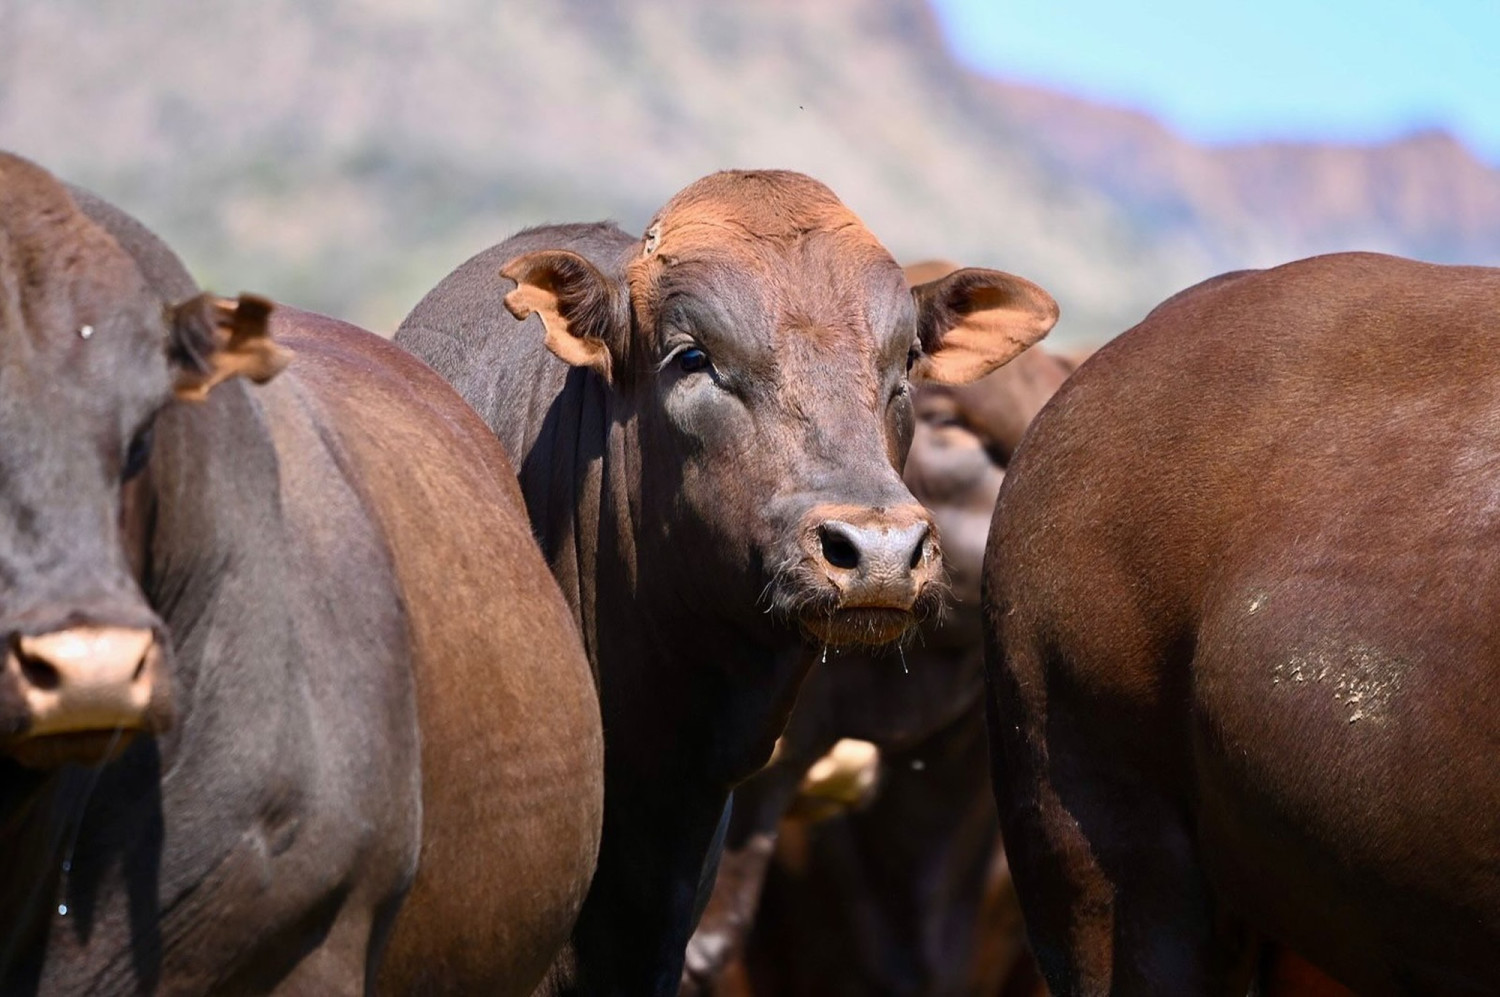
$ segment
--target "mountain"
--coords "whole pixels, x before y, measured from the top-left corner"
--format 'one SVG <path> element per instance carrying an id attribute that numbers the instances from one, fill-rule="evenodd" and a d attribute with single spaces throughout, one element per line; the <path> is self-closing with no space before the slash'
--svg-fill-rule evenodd
<path id="1" fill-rule="evenodd" d="M 1260 265 L 1284 258 L 1355 247 L 1418 256 L 1440 262 L 1500 262 L 1500 171 L 1481 163 L 1457 139 L 1441 131 L 1423 131 L 1387 144 L 1367 146 L 1267 143 L 1207 148 L 1186 142 L 1144 114 L 1096 105 L 1048 91 L 996 82 L 989 85 L 993 106 L 1026 133 L 1027 141 L 1060 170 L 1127 206 L 1138 222 L 1158 231 L 1199 235 L 1226 266 L 1248 261 Z"/>
<path id="2" fill-rule="evenodd" d="M 223 0 L 209 5 L 157 0 L 0 0 L 0 143 L 126 206 L 166 237 L 209 286 L 254 290 L 389 331 L 428 288 L 466 257 L 526 224 L 611 217 L 636 230 L 675 190 L 715 168 L 756 166 L 801 169 L 827 181 L 901 259 L 940 256 L 1007 269 L 1043 283 L 1064 306 L 1058 339 L 1094 343 L 1122 330 L 1167 294 L 1215 272 L 1340 248 L 1375 248 L 1434 259 L 1500 263 L 1500 175 L 1444 134 L 1422 134 L 1385 146 L 1258 145 L 1207 149 L 1184 141 L 1144 115 L 982 77 L 954 61 L 924 0 L 771 0 L 733 5 L 674 0 L 445 0 Z"/>

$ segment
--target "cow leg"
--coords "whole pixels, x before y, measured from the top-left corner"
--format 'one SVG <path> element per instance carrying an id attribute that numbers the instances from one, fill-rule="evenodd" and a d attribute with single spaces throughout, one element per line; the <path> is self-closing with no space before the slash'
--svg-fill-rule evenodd
<path id="1" fill-rule="evenodd" d="M 693 928 L 693 916 L 700 875 L 730 792 L 727 787 L 717 794 L 700 789 L 681 793 L 679 781 L 665 777 L 645 787 L 608 784 L 605 824 L 598 867 L 573 934 L 577 963 L 577 982 L 561 992 L 595 995 L 674 995 L 680 984 L 686 945 Z"/>
<path id="2" fill-rule="evenodd" d="M 1188 753 L 1170 721 L 1147 710 L 1136 716 L 1133 703 L 1069 682 L 1069 676 L 1118 674 L 1108 667 L 1044 660 L 1035 646 L 1008 635 L 1003 655 L 990 648 L 988 706 L 992 746 L 992 774 L 1004 837 L 1037 961 L 1055 994 L 1126 994 L 1245 995 L 1253 976 L 1256 945 L 1238 920 L 1215 910 L 1198 858 L 1186 808 L 1173 788 L 1185 777 L 1166 759 Z"/>
<path id="3" fill-rule="evenodd" d="M 720 862 L 718 874 L 705 912 L 688 944 L 679 992 L 680 997 L 697 997 L 715 992 L 717 980 L 731 960 L 739 953 L 757 908 L 768 865 L 775 846 L 776 835 L 774 831 L 752 835 L 740 848 L 727 849 Z"/>
<path id="4" fill-rule="evenodd" d="M 680 996 L 714 993 L 719 976 L 742 949 L 757 909 L 768 866 L 776 845 L 779 823 L 797 792 L 808 766 L 831 746 L 834 738 L 826 736 L 799 738 L 790 729 L 777 759 L 734 791 L 734 807 L 724 853 L 708 904 L 687 947 Z"/>

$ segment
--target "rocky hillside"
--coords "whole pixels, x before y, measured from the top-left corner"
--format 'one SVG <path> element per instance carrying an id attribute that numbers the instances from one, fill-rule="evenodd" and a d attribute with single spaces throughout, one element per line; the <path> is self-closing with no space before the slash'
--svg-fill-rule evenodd
<path id="1" fill-rule="evenodd" d="M 635 229 L 675 190 L 703 173 L 732 165 L 801 168 L 829 182 L 901 258 L 939 255 L 1006 268 L 1043 282 L 1064 305 L 1059 339 L 1093 342 L 1119 331 L 1171 291 L 1213 272 L 1344 247 L 1379 248 L 1432 258 L 1500 262 L 1500 176 L 1442 134 L 1369 149 L 1309 146 L 1193 147 L 1143 116 L 978 77 L 954 63 L 923 0 L 770 0 L 733 5 L 677 0 L 444 0 L 227 0 L 209 5 L 157 0 L 0 0 L 0 142 L 127 206 L 168 238 L 208 284 L 228 290 L 250 288 L 389 331 L 427 288 L 465 257 L 523 225 L 610 216 Z"/>
<path id="2" fill-rule="evenodd" d="M 1437 131 L 1420 132 L 1392 143 L 1372 147 L 1273 143 L 1207 148 L 1186 143 L 1150 117 L 1029 88 L 992 82 L 989 98 L 1000 114 L 1026 134 L 1026 142 L 1072 179 L 1092 186 L 1126 208 L 1140 224 L 1161 234 L 1177 233 L 1201 239 L 1221 263 L 1262 262 L 1353 247 L 1408 254 L 1442 262 L 1500 262 L 1500 171 L 1479 161 L 1451 135 Z"/>

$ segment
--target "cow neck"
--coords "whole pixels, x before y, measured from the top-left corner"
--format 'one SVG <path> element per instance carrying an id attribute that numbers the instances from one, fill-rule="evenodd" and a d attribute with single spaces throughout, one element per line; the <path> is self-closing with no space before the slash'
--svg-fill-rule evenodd
<path id="1" fill-rule="evenodd" d="M 251 787 L 274 785 L 290 792 L 312 728 L 291 606 L 298 595 L 286 591 L 288 545 L 282 535 L 277 458 L 258 393 L 237 380 L 219 386 L 201 403 L 173 403 L 157 417 L 155 444 L 126 536 L 139 533 L 143 591 L 169 637 L 174 724 L 156 738 L 139 738 L 98 779 L 84 813 L 72 870 L 81 911 L 104 898 L 149 888 L 165 910 L 181 900 L 257 831 L 270 837 L 280 825 L 279 801 Z M 78 950 L 74 977 L 89 978 L 113 957 L 118 936 L 107 932 Z M 52 833 L 72 792 L 65 769 L 46 809 L 35 811 L 43 833 Z M 164 816 L 172 813 L 176 839 L 167 838 Z"/>
<path id="2" fill-rule="evenodd" d="M 642 762 L 730 787 L 763 766 L 785 724 L 802 679 L 814 661 L 814 653 L 792 632 L 750 632 L 741 623 L 704 615 L 688 626 L 675 590 L 663 597 L 672 566 L 645 542 L 640 499 L 643 480 L 638 423 L 634 410 L 595 382 L 605 444 L 594 474 L 581 476 L 592 491 L 579 495 L 576 536 L 594 538 L 595 544 L 578 544 L 577 571 L 585 642 L 599 685 L 607 730 L 646 726 L 630 735 L 631 750 L 642 753 Z"/>
<path id="3" fill-rule="evenodd" d="M 614 565 L 617 559 L 600 555 L 611 512 L 603 503 L 604 468 L 613 461 L 608 394 L 589 372 L 556 364 L 549 356 L 539 351 L 532 356 L 538 381 L 557 379 L 544 415 L 518 439 L 508 439 L 505 432 L 531 414 L 529 409 L 514 407 L 518 396 L 506 391 L 494 400 L 496 408 L 487 418 L 515 458 L 516 469 L 527 513 L 545 557 L 578 626 L 597 685 L 598 681 L 598 600 L 600 565 Z"/>
<path id="4" fill-rule="evenodd" d="M 151 472 L 149 465 L 142 473 L 124 485 L 121 492 L 120 535 L 122 548 L 133 578 L 143 593 L 149 590 L 149 561 L 150 543 L 156 511 L 155 495 L 151 482 Z"/>
<path id="5" fill-rule="evenodd" d="M 44 933 L 55 906 L 61 872 L 60 857 L 79 817 L 81 790 L 90 780 L 90 771 L 73 766 L 46 773 L 30 770 L 7 758 L 0 758 L 0 854 L 5 856 L 5 874 L 0 877 L 0 991 L 7 992 L 12 981 L 24 976 L 44 942 Z"/>
<path id="6" fill-rule="evenodd" d="M 605 713 L 613 756 L 627 750 L 639 754 L 641 764 L 669 764 L 682 775 L 727 788 L 763 764 L 784 724 L 801 680 L 814 658 L 792 629 L 779 633 L 705 616 L 698 627 L 686 625 L 680 593 L 668 584 L 673 566 L 656 560 L 643 525 L 640 421 L 635 402 L 587 369 L 565 367 L 537 344 L 527 357 L 534 365 L 535 393 L 498 392 L 488 419 L 517 458 L 517 470 L 529 516 L 551 569 L 579 625 Z M 643 723 L 650 729 L 626 736 L 623 732 Z M 770 620 L 754 612 L 751 626 Z M 550 400 L 538 406 L 537 394 Z"/>

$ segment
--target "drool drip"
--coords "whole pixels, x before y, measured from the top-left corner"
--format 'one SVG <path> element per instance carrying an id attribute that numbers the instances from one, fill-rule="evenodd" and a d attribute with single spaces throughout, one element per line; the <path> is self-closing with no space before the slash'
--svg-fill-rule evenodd
<path id="1" fill-rule="evenodd" d="M 58 893 L 59 900 L 57 910 L 58 915 L 64 917 L 68 916 L 67 890 L 74 857 L 88 803 L 101 775 L 107 759 L 112 758 L 123 728 L 122 726 L 116 726 L 103 759 L 93 766 L 88 784 L 82 796 L 62 862 Z"/>

